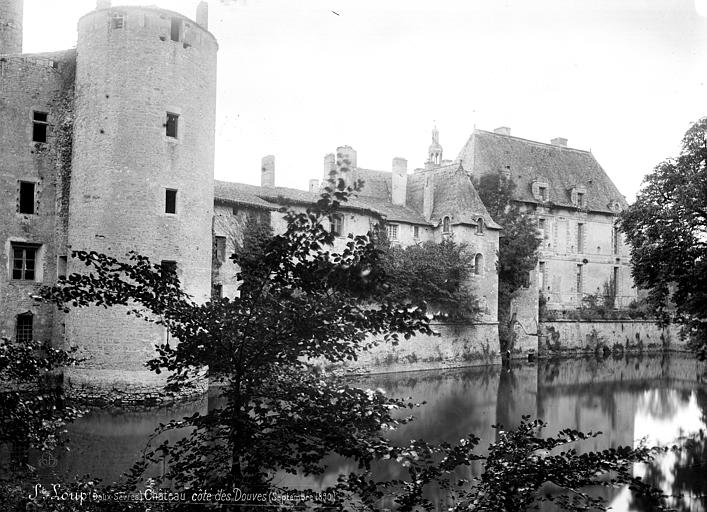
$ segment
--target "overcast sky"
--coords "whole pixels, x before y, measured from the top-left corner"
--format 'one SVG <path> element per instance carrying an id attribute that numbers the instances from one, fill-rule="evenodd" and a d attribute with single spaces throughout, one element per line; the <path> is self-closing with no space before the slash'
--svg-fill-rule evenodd
<path id="1" fill-rule="evenodd" d="M 513 135 L 545 142 L 555 137 L 567 137 L 569 146 L 591 151 L 627 198 L 632 201 L 644 175 L 663 159 L 677 153 L 681 138 L 690 123 L 707 114 L 707 0 L 210 0 L 210 29 L 219 41 L 216 178 L 259 184 L 261 156 L 276 155 L 276 185 L 306 188 L 308 179 L 322 177 L 323 155 L 346 143 L 357 149 L 359 166 L 390 171 L 392 157 L 407 157 L 411 170 L 424 164 L 434 122 L 438 126 L 445 158 L 454 159 L 475 127 L 488 130 L 510 125 Z M 95 0 L 25 0 L 24 48 L 26 52 L 59 50 L 75 46 L 77 18 L 95 7 Z M 113 1 L 114 5 L 156 4 L 194 18 L 198 0 Z"/>

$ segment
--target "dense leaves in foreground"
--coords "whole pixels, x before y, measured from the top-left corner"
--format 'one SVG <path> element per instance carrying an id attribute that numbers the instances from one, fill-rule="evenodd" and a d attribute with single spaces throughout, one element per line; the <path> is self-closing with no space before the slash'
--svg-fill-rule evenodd
<path id="1" fill-rule="evenodd" d="M 664 321 L 671 320 L 683 325 L 702 358 L 707 358 L 707 116 L 691 126 L 684 136 L 680 155 L 659 164 L 646 177 L 635 202 L 621 216 L 621 226 L 631 246 L 632 272 L 636 285 L 649 290 L 649 299 Z"/>
<path id="2" fill-rule="evenodd" d="M 135 464 L 121 490 L 168 489 L 186 494 L 179 503 L 148 504 L 151 510 L 192 510 L 191 491 L 201 489 L 258 493 L 269 490 L 287 491 L 281 481 L 283 473 L 321 475 L 333 453 L 356 463 L 357 471 L 340 477 L 331 501 L 312 498 L 300 507 L 351 510 L 379 510 L 384 500 L 402 510 L 432 509 L 431 488 L 442 489 L 456 510 L 524 510 L 540 501 L 554 499 L 571 511 L 601 505 L 580 490 L 587 485 L 616 485 L 628 483 L 659 506 L 661 498 L 630 476 L 632 462 L 651 458 L 652 450 L 627 448 L 586 454 L 560 448 L 592 435 L 568 430 L 547 438 L 537 436 L 544 424 L 525 419 L 517 429 L 505 431 L 498 427 L 497 441 L 480 453 L 476 451 L 480 439 L 472 435 L 456 444 L 431 444 L 418 439 L 405 446 L 393 445 L 384 434 L 408 422 L 415 404 L 377 391 L 358 389 L 312 365 L 310 357 L 333 362 L 355 359 L 357 351 L 371 347 L 376 337 L 395 343 L 415 333 L 431 334 L 426 309 L 392 300 L 380 252 L 368 236 L 351 237 L 341 253 L 331 252 L 332 236 L 322 224 L 354 190 L 332 181 L 316 207 L 305 213 L 285 212 L 287 231 L 276 236 L 246 236 L 232 260 L 241 267 L 240 296 L 198 304 L 181 289 L 177 275 L 134 253 L 126 263 L 97 253 L 79 252 L 74 255 L 87 265 L 87 274 L 75 274 L 44 294 L 47 299 L 71 307 L 124 305 L 130 313 L 165 326 L 179 344 L 161 344 L 148 366 L 157 372 L 168 371 L 168 390 L 179 391 L 194 385 L 208 367 L 212 382 L 219 385 L 220 399 L 207 413 L 197 413 L 162 426 L 155 433 L 184 428 L 187 436 L 175 443 L 164 441 L 148 448 L 143 459 Z M 49 510 L 138 510 L 145 503 L 84 503 L 43 501 Z M 146 470 L 157 461 L 166 463 L 166 474 L 156 481 L 146 481 Z M 542 488 L 549 481 L 571 492 L 571 498 L 549 496 Z M 399 477 L 388 479 L 377 477 L 380 464 L 393 464 Z M 468 466 L 475 461 L 485 462 L 485 469 L 479 478 L 471 476 Z M 213 502 L 211 507 L 221 510 L 245 510 L 242 506 Z M 82 482 L 83 490 L 93 484 Z"/>

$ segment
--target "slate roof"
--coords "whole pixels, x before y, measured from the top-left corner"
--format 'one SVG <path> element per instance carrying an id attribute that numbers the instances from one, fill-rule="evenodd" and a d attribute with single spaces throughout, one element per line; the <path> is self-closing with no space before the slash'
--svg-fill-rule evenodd
<path id="1" fill-rule="evenodd" d="M 263 187 L 239 183 L 215 181 L 214 189 L 215 201 L 231 202 L 260 208 L 277 209 L 285 205 L 294 205 L 311 206 L 320 198 L 319 194 L 292 188 L 280 187 Z M 422 215 L 410 208 L 393 204 L 388 200 L 361 195 L 346 202 L 341 208 L 348 210 L 356 210 L 380 216 L 386 220 L 414 224 L 429 225 Z"/>
<path id="2" fill-rule="evenodd" d="M 524 202 L 539 203 L 533 196 L 531 187 L 534 180 L 542 176 L 548 184 L 548 203 L 572 208 L 570 190 L 577 185 L 586 189 L 585 199 L 587 211 L 613 213 L 609 206 L 610 201 L 616 201 L 623 209 L 628 206 L 625 199 L 590 152 L 566 147 L 532 141 L 512 136 L 479 130 L 475 130 L 459 154 L 457 161 L 476 176 L 507 170 L 509 166 L 512 178 L 516 183 L 516 199 Z"/>
<path id="3" fill-rule="evenodd" d="M 472 183 L 470 177 L 464 168 L 458 162 L 428 170 L 416 172 L 408 177 L 406 202 L 412 208 L 418 211 L 423 211 L 424 199 L 424 186 L 427 175 L 433 179 L 433 208 L 430 221 L 435 225 L 440 224 L 445 216 L 449 216 L 451 224 L 463 224 L 476 225 L 481 217 L 487 227 L 493 229 L 502 229 L 499 225 L 492 219 Z"/>

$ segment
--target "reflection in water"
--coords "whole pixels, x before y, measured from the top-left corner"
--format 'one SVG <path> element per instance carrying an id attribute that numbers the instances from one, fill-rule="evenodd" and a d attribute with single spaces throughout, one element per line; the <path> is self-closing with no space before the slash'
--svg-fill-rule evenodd
<path id="1" fill-rule="evenodd" d="M 613 358 L 601 361 L 593 359 L 542 362 L 508 369 L 493 367 L 376 375 L 358 379 L 356 385 L 373 389 L 382 388 L 391 396 L 408 397 L 427 404 L 413 411 L 415 421 L 390 434 L 391 438 L 401 444 L 415 438 L 455 442 L 472 432 L 482 438 L 478 450 L 484 450 L 496 439 L 491 425 L 500 423 L 507 427 L 515 427 L 523 414 L 541 418 L 550 424 L 546 436 L 561 428 L 604 432 L 602 436 L 577 444 L 578 451 L 601 450 L 622 445 L 634 445 L 640 437 L 648 436 L 650 442 L 671 443 L 677 436 L 704 430 L 707 417 L 707 388 L 705 367 L 688 356 L 670 356 Z M 61 457 L 56 472 L 67 476 L 78 473 L 90 473 L 110 481 L 128 468 L 157 424 L 207 407 L 203 403 L 170 410 L 114 414 L 95 412 L 71 425 L 69 430 L 75 444 L 74 451 Z M 676 504 L 684 510 L 707 510 L 704 498 L 697 497 L 707 493 L 706 444 L 704 434 L 679 457 L 669 454 L 647 467 L 638 466 L 633 470 L 669 492 L 692 494 Z M 303 479 L 283 474 L 281 484 L 322 487 L 335 484 L 337 476 L 358 469 L 345 459 L 331 457 L 327 473 Z M 622 489 L 600 489 L 595 492 L 608 500 L 616 510 L 645 510 Z M 401 468 L 394 464 L 375 466 L 376 478 L 394 478 L 399 475 Z M 463 470 L 467 476 L 480 474 L 482 468 L 478 462 Z M 438 496 L 435 501 L 442 507 L 445 496 Z"/>

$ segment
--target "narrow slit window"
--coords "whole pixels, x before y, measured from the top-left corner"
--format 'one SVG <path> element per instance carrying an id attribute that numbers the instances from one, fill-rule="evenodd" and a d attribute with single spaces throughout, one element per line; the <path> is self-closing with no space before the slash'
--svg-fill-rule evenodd
<path id="1" fill-rule="evenodd" d="M 419 226 L 413 226 L 413 237 L 416 239 L 420 238 L 419 237 Z"/>
<path id="2" fill-rule="evenodd" d="M 166 126 L 166 137 L 177 138 L 178 136 L 178 124 L 179 116 L 178 114 L 167 112 L 167 118 L 165 126 Z"/>
<path id="3" fill-rule="evenodd" d="M 582 223 L 578 223 L 577 228 L 577 253 L 581 253 L 584 252 L 584 224 Z"/>
<path id="4" fill-rule="evenodd" d="M 581 265 L 577 265 L 576 278 L 576 284 L 577 294 L 580 294 L 579 295 L 583 294 L 583 266 Z"/>
<path id="5" fill-rule="evenodd" d="M 16 341 L 19 343 L 27 343 L 33 341 L 33 315 L 30 313 L 24 313 L 16 316 Z"/>
<path id="6" fill-rule="evenodd" d="M 33 133 L 32 138 L 33 142 L 43 143 L 47 143 L 48 125 L 48 114 L 45 112 L 33 111 Z"/>
<path id="7" fill-rule="evenodd" d="M 35 183 L 31 182 L 20 182 L 19 191 L 19 213 L 24 214 L 35 214 Z"/>
<path id="8" fill-rule="evenodd" d="M 57 278 L 64 278 L 66 277 L 67 269 L 67 256 L 59 256 L 57 259 Z"/>
<path id="9" fill-rule="evenodd" d="M 546 267 L 546 263 L 541 261 L 540 263 L 539 261 L 538 281 L 539 289 L 544 291 L 545 279 Z"/>
<path id="10" fill-rule="evenodd" d="M 180 41 L 181 32 L 182 26 L 182 20 L 178 18 L 171 18 L 171 27 L 170 34 L 171 40 L 176 42 Z"/>
<path id="11" fill-rule="evenodd" d="M 177 190 L 173 189 L 166 189 L 165 200 L 165 213 L 170 214 L 177 214 Z"/>

